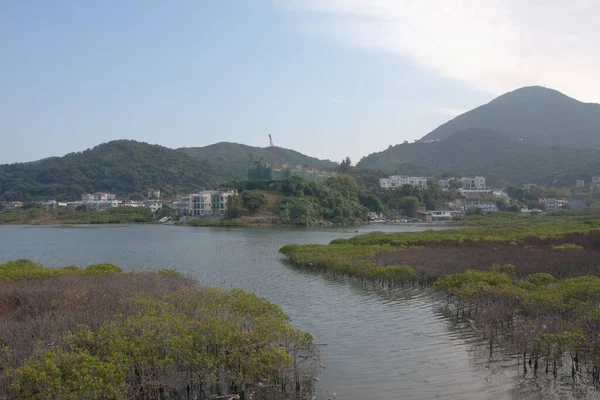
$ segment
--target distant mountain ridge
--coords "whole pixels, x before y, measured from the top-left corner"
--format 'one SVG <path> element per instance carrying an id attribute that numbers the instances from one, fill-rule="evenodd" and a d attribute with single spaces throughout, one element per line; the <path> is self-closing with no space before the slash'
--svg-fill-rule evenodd
<path id="1" fill-rule="evenodd" d="M 231 143 L 219 143 L 210 146 L 175 150 L 164 147 L 131 140 L 115 140 L 84 151 L 68 154 L 63 157 L 53 157 L 31 162 L 0 165 L 0 201 L 10 201 L 14 200 L 29 201 L 52 198 L 68 200 L 78 199 L 82 193 L 101 191 L 117 192 L 121 196 L 146 193 L 147 188 L 158 188 L 169 194 L 214 187 L 225 182 L 245 179 L 248 167 L 252 164 L 252 157 L 263 157 L 270 161 L 269 150 Z M 279 163 L 284 163 L 308 165 L 314 168 L 330 168 L 338 165 L 335 163 L 316 159 L 291 150 L 275 148 Z"/>
<path id="2" fill-rule="evenodd" d="M 502 95 L 486 104 L 460 115 L 440 126 L 422 138 L 420 142 L 446 139 L 455 132 L 470 129 L 481 129 L 492 130 L 506 135 L 513 138 L 548 146 L 555 146 L 579 148 L 600 148 L 600 104 L 581 102 L 554 90 L 538 86 L 531 86 L 522 88 Z"/>
<path id="3" fill-rule="evenodd" d="M 521 184 L 531 182 L 556 186 L 574 186 L 576 178 L 588 181 L 592 175 L 600 174 L 600 150 L 567 148 L 555 146 L 541 146 L 535 143 L 525 142 L 491 130 L 477 129 L 469 129 L 456 132 L 440 141 L 427 143 L 421 142 L 397 145 L 379 153 L 370 154 L 358 163 L 357 168 L 383 170 L 391 173 L 412 174 L 434 176 L 449 172 L 457 172 L 463 175 L 484 175 L 490 185 L 499 186 L 510 184 Z"/>

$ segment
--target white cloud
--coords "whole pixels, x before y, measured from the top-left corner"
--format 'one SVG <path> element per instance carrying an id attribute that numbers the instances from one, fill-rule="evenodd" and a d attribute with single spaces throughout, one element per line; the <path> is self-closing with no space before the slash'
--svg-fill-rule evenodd
<path id="1" fill-rule="evenodd" d="M 468 111 L 468 110 L 463 109 L 449 108 L 437 108 L 433 110 L 435 111 L 435 112 L 442 115 L 451 117 L 455 117 L 464 113 Z"/>
<path id="2" fill-rule="evenodd" d="M 408 58 L 447 77 L 463 81 L 478 89 L 498 95 L 522 86 L 537 85 L 551 87 L 583 101 L 600 102 L 600 1 L 596 0 L 324 0 L 274 0 L 275 4 L 306 19 L 311 31 L 324 34 L 351 46 L 357 46 L 366 50 L 390 53 Z"/>

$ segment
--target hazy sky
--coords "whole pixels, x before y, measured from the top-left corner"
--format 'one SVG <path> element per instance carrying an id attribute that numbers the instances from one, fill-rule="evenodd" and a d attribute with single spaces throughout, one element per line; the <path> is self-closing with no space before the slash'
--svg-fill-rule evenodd
<path id="1" fill-rule="evenodd" d="M 218 0 L 164 1 L 21 0 L 0 2 L 0 163 L 32 160 L 82 150 L 113 139 L 128 138 L 172 147 L 201 146 L 225 140 L 263 147 L 267 145 L 269 132 L 277 145 L 315 156 L 339 161 L 347 155 L 357 162 L 360 157 L 406 140 L 416 140 L 456 114 L 492 100 L 496 95 L 524 86 L 542 84 L 584 101 L 600 102 L 600 1 L 446 0 Z"/>

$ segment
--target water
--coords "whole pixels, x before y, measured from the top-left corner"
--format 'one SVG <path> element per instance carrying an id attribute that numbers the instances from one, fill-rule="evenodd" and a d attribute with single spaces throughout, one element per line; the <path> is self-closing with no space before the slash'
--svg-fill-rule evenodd
<path id="1" fill-rule="evenodd" d="M 354 236 L 354 229 L 346 231 L 340 228 L 309 229 L 297 228 L 266 229 L 252 228 L 200 228 L 153 225 L 114 226 L 40 227 L 28 226 L 0 226 L 0 262 L 27 257 L 49 266 L 77 265 L 81 267 L 100 262 L 110 262 L 129 270 L 175 268 L 192 276 L 205 285 L 227 288 L 240 287 L 276 303 L 290 316 L 294 325 L 313 334 L 317 343 L 324 344 L 321 354 L 325 368 L 318 384 L 319 394 L 324 397 L 335 392 L 338 399 L 548 399 L 597 398 L 588 387 L 573 383 L 570 378 L 554 380 L 544 375 L 523 375 L 515 357 L 498 350 L 490 360 L 486 344 L 468 325 L 457 324 L 440 310 L 443 302 L 438 294 L 428 289 L 387 290 L 377 285 L 361 284 L 356 280 L 296 269 L 282 262 L 278 249 L 286 243 L 327 243 L 336 238 Z M 417 225 L 373 225 L 359 228 L 360 233 L 376 230 L 415 231 L 431 228 Z"/>

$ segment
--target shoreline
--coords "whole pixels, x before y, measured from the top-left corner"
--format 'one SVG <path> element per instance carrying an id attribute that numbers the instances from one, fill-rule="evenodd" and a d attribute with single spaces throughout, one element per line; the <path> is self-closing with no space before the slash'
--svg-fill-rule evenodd
<path id="1" fill-rule="evenodd" d="M 443 226 L 450 226 L 464 227 L 464 224 L 453 224 L 429 222 L 391 223 L 392 224 L 376 223 L 362 223 L 344 224 L 334 223 L 322 225 L 320 224 L 304 225 L 277 223 L 253 223 L 249 222 L 243 223 L 235 222 L 231 223 L 216 221 L 208 221 L 209 223 L 202 223 L 195 225 L 187 223 L 163 224 L 156 222 L 129 222 L 125 221 L 119 222 L 78 222 L 44 221 L 42 222 L 27 222 L 5 223 L 0 223 L 0 226 L 40 226 L 49 227 L 54 226 L 58 227 L 63 226 L 81 226 L 130 225 L 154 225 L 177 226 L 204 227 L 253 228 L 251 227 L 263 228 L 277 228 L 281 227 L 290 228 L 316 228 L 355 227 L 379 225 L 384 226 L 405 226 L 422 225 L 434 227 Z"/>

